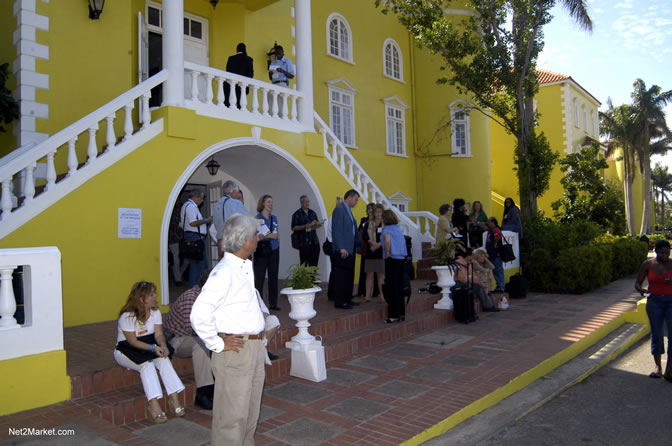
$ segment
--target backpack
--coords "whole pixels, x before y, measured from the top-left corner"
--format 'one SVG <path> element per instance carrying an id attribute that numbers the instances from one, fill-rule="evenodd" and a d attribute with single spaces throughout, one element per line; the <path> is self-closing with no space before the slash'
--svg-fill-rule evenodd
<path id="1" fill-rule="evenodd" d="M 515 273 L 510 279 L 505 287 L 505 291 L 509 294 L 509 299 L 516 299 L 525 298 L 527 294 L 528 286 L 528 280 L 524 276 L 519 273 Z"/>

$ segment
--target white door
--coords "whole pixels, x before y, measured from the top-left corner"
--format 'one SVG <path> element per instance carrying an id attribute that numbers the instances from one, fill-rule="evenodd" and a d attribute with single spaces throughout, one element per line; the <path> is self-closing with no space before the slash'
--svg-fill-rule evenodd
<path id="1" fill-rule="evenodd" d="M 208 184 L 207 190 L 207 194 L 209 206 L 209 215 L 214 217 L 215 210 L 215 206 L 217 202 L 222 196 L 222 181 L 218 181 Z M 218 262 L 219 258 L 217 246 L 217 240 L 210 240 L 209 247 L 210 245 L 210 264 L 213 268 Z"/>

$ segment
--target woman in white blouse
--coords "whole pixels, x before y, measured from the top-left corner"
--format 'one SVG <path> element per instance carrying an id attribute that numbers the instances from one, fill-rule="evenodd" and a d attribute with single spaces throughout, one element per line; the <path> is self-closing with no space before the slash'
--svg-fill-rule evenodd
<path id="1" fill-rule="evenodd" d="M 159 404 L 158 399 L 162 398 L 163 394 L 157 373 L 158 369 L 169 397 L 167 408 L 170 414 L 181 417 L 185 415 L 185 409 L 180 404 L 178 393 L 183 391 L 185 387 L 176 373 L 169 358 L 169 350 L 163 332 L 161 314 L 157 307 L 156 286 L 150 282 L 143 281 L 134 284 L 126 302 L 119 314 L 117 344 L 114 354 L 115 360 L 123 367 L 140 372 L 141 379 L 148 402 L 146 409 L 146 413 L 149 420 L 155 423 L 165 423 L 167 419 Z"/>

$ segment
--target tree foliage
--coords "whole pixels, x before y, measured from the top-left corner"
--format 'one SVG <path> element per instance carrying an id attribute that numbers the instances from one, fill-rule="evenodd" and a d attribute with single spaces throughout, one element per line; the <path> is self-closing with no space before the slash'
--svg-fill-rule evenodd
<path id="1" fill-rule="evenodd" d="M 537 197 L 546 191 L 555 158 L 543 133 L 535 134 L 534 124 L 537 117 L 534 109 L 533 98 L 537 91 L 536 62 L 543 45 L 543 27 L 553 19 L 550 12 L 557 0 L 471 0 L 467 1 L 437 0 L 376 0 L 376 5 L 381 6 L 384 13 L 391 11 L 397 14 L 400 21 L 414 37 L 419 45 L 440 56 L 445 65 L 441 67 L 447 74 L 437 81 L 455 86 L 460 94 L 468 95 L 500 125 L 517 139 L 515 158 L 518 174 L 521 209 L 524 215 L 536 215 Z M 593 29 L 588 15 L 585 0 L 560 0 L 570 14 L 583 29 Z M 452 7 L 472 10 L 473 15 L 446 16 L 443 9 Z"/>
<path id="2" fill-rule="evenodd" d="M 0 65 L 0 132 L 6 132 L 5 124 L 10 124 L 11 122 L 19 117 L 19 109 L 18 104 L 12 95 L 10 90 L 6 87 L 6 83 L 9 76 L 9 65 L 6 63 Z"/>

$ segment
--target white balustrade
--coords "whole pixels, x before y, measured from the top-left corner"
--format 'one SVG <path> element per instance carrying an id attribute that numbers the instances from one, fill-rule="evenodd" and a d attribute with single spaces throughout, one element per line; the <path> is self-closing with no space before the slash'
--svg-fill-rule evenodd
<path id="1" fill-rule="evenodd" d="M 435 237 L 436 229 L 436 225 L 439 217 L 428 211 L 417 211 L 415 212 L 405 212 L 404 214 L 417 224 L 419 227 L 424 228 L 422 234 L 422 241 L 430 243 L 433 245 L 436 243 Z"/>
<path id="2" fill-rule="evenodd" d="M 140 146 L 163 129 L 152 125 L 149 104 L 151 89 L 163 83 L 167 77 L 167 71 L 162 71 L 42 142 L 23 146 L 0 158 L 0 180 L 3 190 L 1 209 L 3 223 L 0 227 L 0 239 L 11 232 L 60 198 L 68 191 L 80 186 L 85 180 L 71 180 L 75 177 L 89 178 L 114 162 L 126 152 L 110 157 L 98 157 L 98 145 L 96 138 L 100 121 L 106 121 L 105 142 L 107 146 L 106 153 L 116 146 L 114 123 L 117 111 L 124 110 L 123 140 L 119 147 L 123 144 L 126 150 Z M 42 164 L 46 158 L 45 188 L 37 197 L 35 194 L 35 169 L 38 161 Z M 86 163 L 80 168 L 76 144 L 82 133 L 88 133 L 88 142 L 86 148 Z M 136 101 L 142 101 L 142 126 L 135 134 L 132 113 Z M 17 196 L 23 199 L 20 207 L 16 207 L 11 189 L 15 181 L 19 186 Z M 66 160 L 67 169 L 57 171 L 55 157 Z M 63 174 L 67 175 L 57 182 L 58 177 Z M 62 183 L 71 185 L 61 187 Z M 11 217 L 11 224 L 6 223 Z"/>
<path id="3" fill-rule="evenodd" d="M 184 62 L 185 72 L 191 76 L 191 91 L 186 99 L 186 105 L 201 114 L 253 124 L 257 124 L 296 131 L 301 121 L 300 110 L 300 103 L 303 97 L 301 93 L 293 89 L 201 65 L 190 62 Z"/>
<path id="4" fill-rule="evenodd" d="M 367 174 L 355 158 L 318 114 L 314 111 L 314 119 L 315 127 L 324 135 L 323 140 L 324 154 L 340 172 L 346 181 L 357 191 L 364 202 L 370 202 L 370 196 L 387 208 L 394 211 L 404 232 L 412 238 L 412 257 L 415 262 L 422 257 L 422 236 L 419 225 L 395 208 L 389 200 Z M 346 170 L 346 159 L 349 166 Z"/>
<path id="5" fill-rule="evenodd" d="M 17 307 L 12 282 L 12 275 L 17 266 L 18 265 L 4 265 L 0 267 L 0 329 L 10 328 L 19 326 L 14 316 Z"/>

